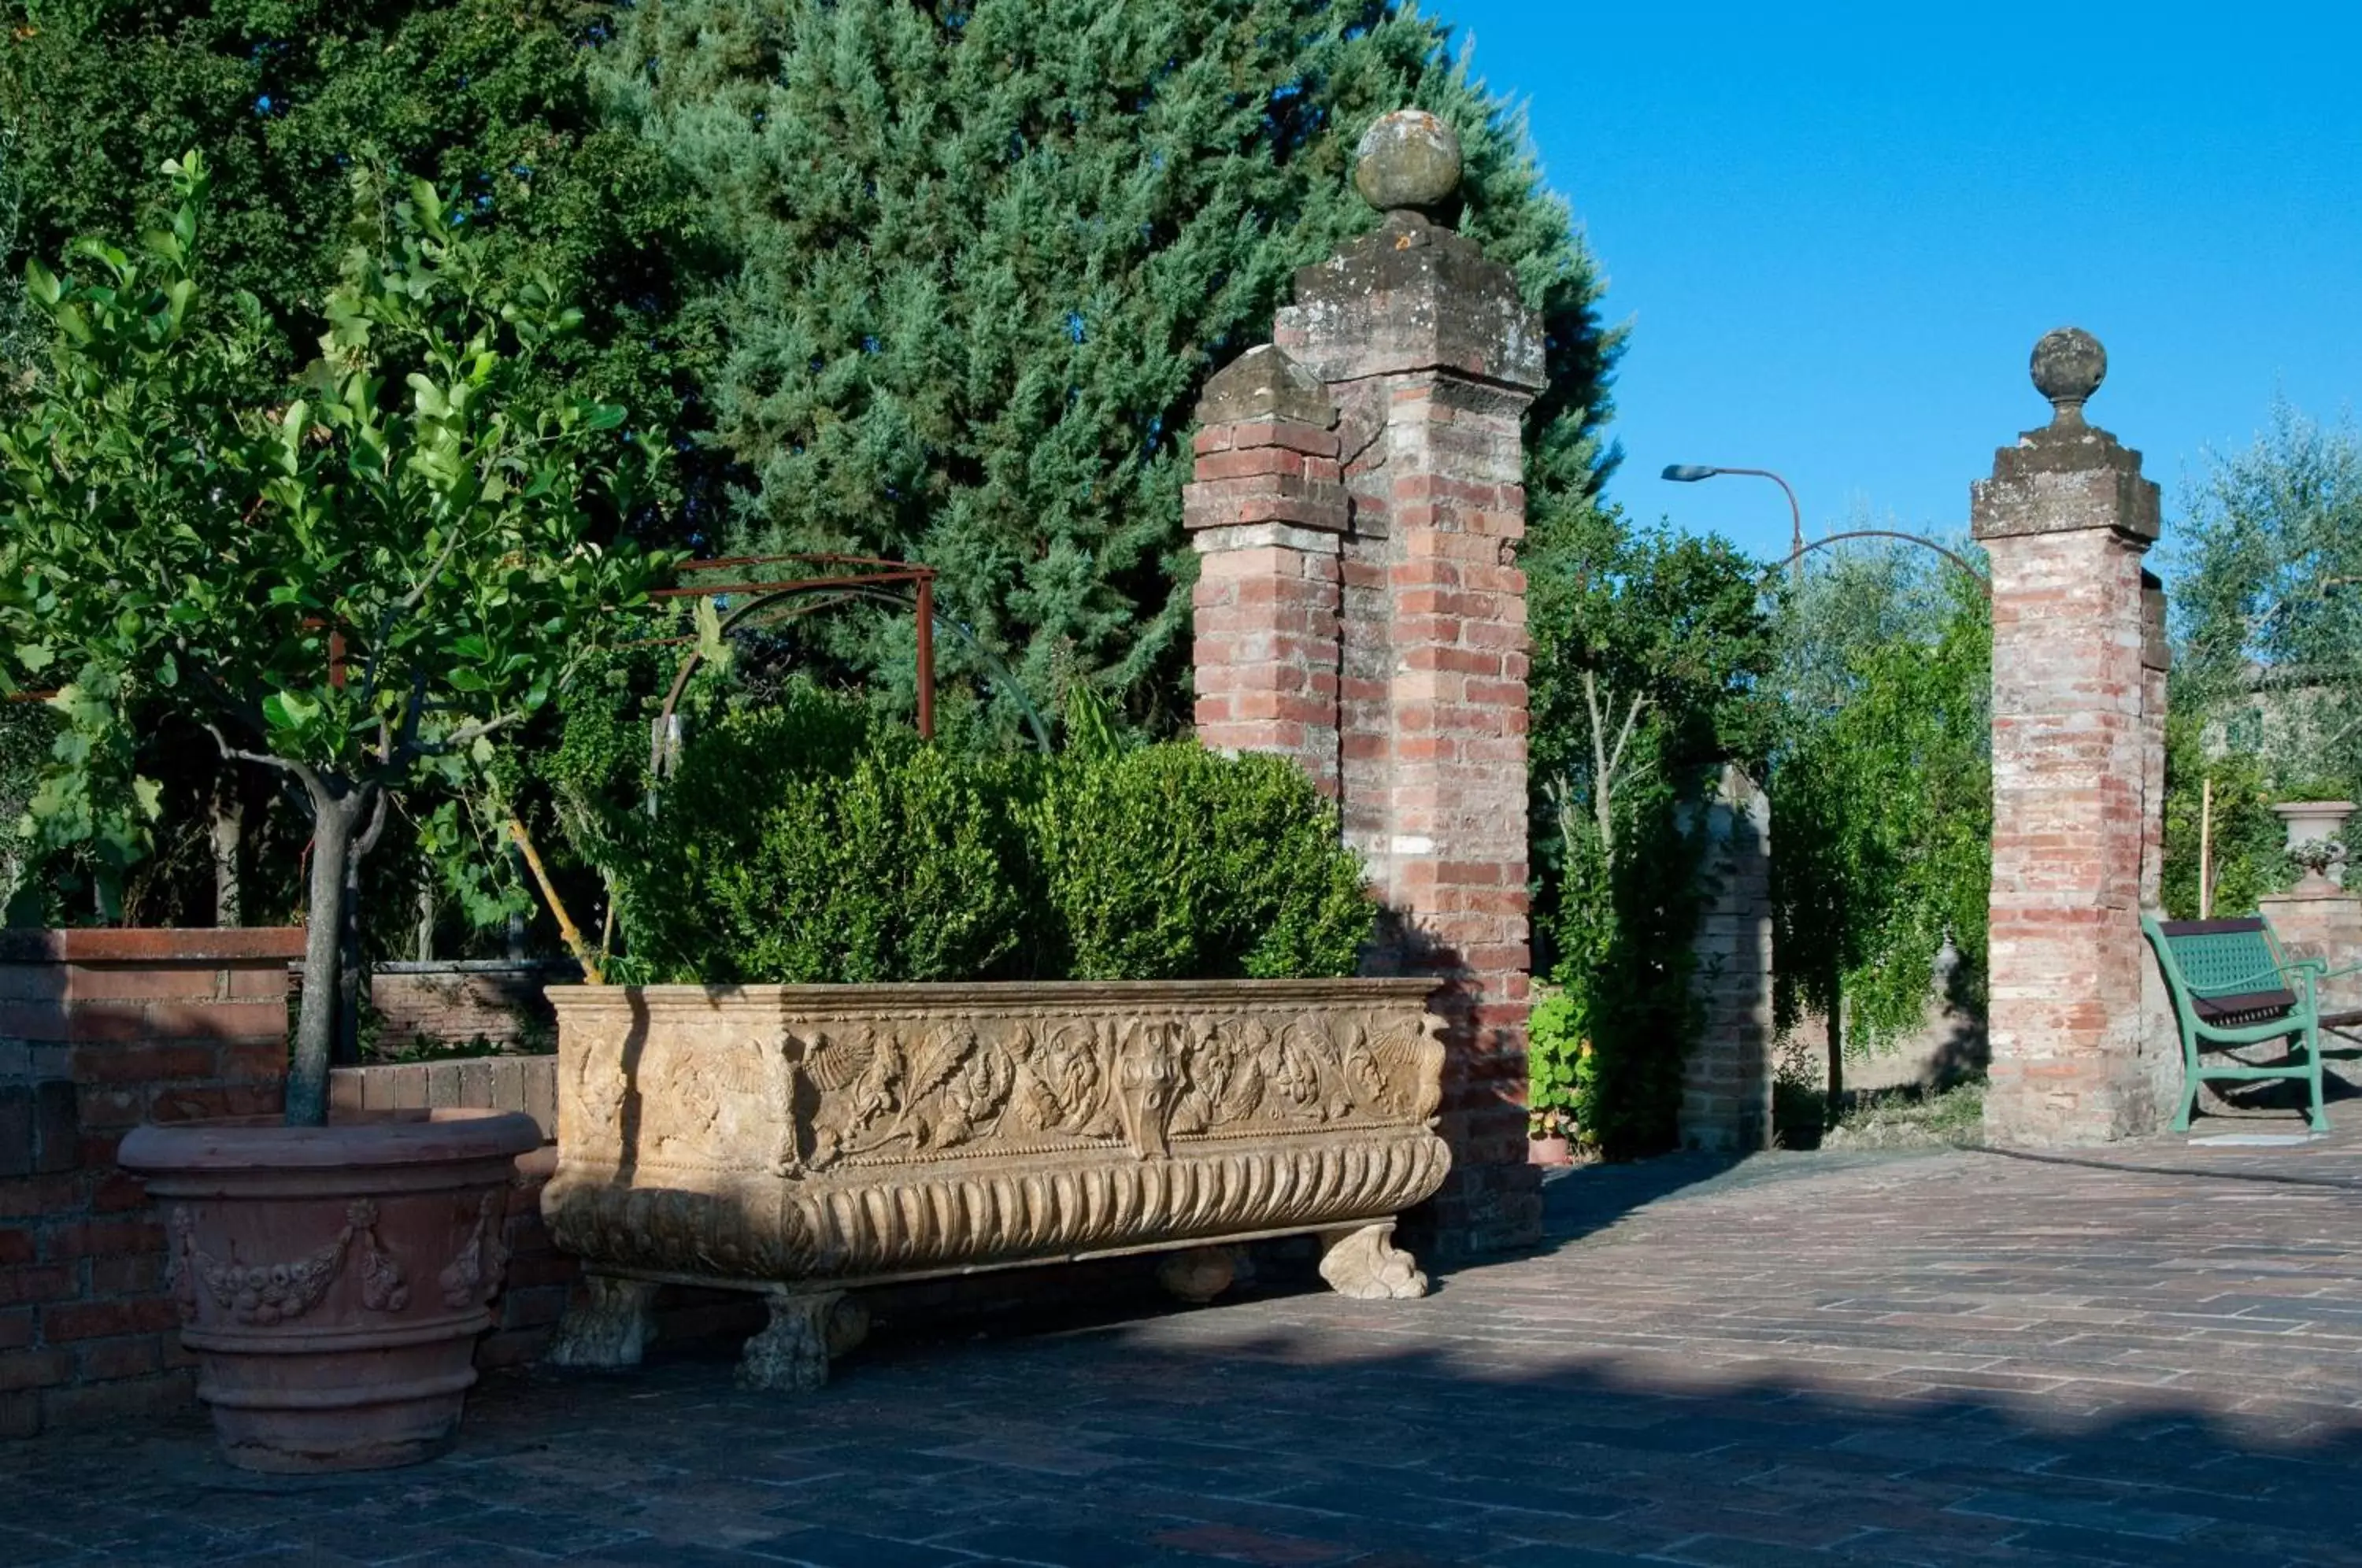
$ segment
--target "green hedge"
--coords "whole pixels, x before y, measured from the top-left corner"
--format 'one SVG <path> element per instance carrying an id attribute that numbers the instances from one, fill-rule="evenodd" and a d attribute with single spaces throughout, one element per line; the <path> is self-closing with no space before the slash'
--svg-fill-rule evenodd
<path id="1" fill-rule="evenodd" d="M 617 977 L 643 980 L 813 983 L 1038 978 L 1114 979 L 1349 976 L 1377 916 L 1358 858 L 1339 843 L 1335 811 L 1285 758 L 1221 756 L 1187 742 L 1012 758 L 930 745 L 839 700 L 804 690 L 761 712 L 722 712 L 700 726 L 659 794 L 657 812 L 614 812 L 585 846 L 615 890 L 624 943 Z"/>

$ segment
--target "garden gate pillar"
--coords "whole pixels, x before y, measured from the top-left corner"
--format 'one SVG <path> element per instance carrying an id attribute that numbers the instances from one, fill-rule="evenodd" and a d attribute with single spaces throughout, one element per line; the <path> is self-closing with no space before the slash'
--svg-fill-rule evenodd
<path id="1" fill-rule="evenodd" d="M 1736 765 L 1725 764 L 1689 823 L 1703 834 L 1701 881 L 1706 894 L 1691 946 L 1696 962 L 1690 990 L 1703 1019 L 1698 1039 L 1683 1061 L 1678 1134 L 1684 1148 L 1746 1153 L 1771 1148 L 1772 1140 L 1773 925 L 1771 889 L 1771 802 L 1765 793 Z"/>
<path id="2" fill-rule="evenodd" d="M 1985 1108 L 1986 1134 L 1998 1143 L 2062 1145 L 2104 1142 L 2154 1130 L 2180 1068 L 2150 1025 L 2146 953 L 2136 916 L 2156 899 L 2162 801 L 2163 704 L 2161 603 L 2140 563 L 2159 533 L 2158 486 L 2142 476 L 2139 455 L 2085 420 L 2081 408 L 2105 375 L 2105 353 L 2090 334 L 2068 328 L 2045 336 L 2032 355 L 2033 381 L 2055 406 L 2052 422 L 1997 453 L 1992 477 L 1972 486 L 1971 530 L 1987 550 L 1992 567 L 1993 825 L 1990 968 L 1991 1082 Z"/>
<path id="3" fill-rule="evenodd" d="M 1382 118 L 1361 144 L 1356 187 L 1385 217 L 1374 231 L 1296 275 L 1294 305 L 1277 313 L 1275 346 L 1256 350 L 1209 384 L 1187 515 L 1203 558 L 1198 604 L 1199 731 L 1209 744 L 1290 751 L 1339 799 L 1347 840 L 1363 854 L 1390 916 L 1374 972 L 1435 975 L 1443 985 L 1435 1007 L 1450 1022 L 1442 1124 L 1456 1167 L 1419 1228 L 1427 1253 L 1444 1259 L 1527 1244 L 1540 1236 L 1539 1174 L 1527 1165 L 1525 1024 L 1529 1009 L 1526 599 L 1515 551 L 1524 531 L 1522 414 L 1544 382 L 1542 328 L 1508 271 L 1440 221 L 1459 189 L 1460 150 L 1451 129 L 1423 112 Z M 1330 415 L 1304 394 L 1319 386 L 1333 414 L 1332 447 L 1310 433 Z"/>

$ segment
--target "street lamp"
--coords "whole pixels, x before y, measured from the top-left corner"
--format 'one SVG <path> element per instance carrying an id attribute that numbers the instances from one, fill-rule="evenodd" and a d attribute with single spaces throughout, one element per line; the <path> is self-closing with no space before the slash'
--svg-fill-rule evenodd
<path id="1" fill-rule="evenodd" d="M 1779 485 L 1787 498 L 1792 513 L 1792 557 L 1798 562 L 1795 569 L 1800 580 L 1802 572 L 1801 558 L 1805 545 L 1801 523 L 1801 512 L 1795 494 L 1785 480 L 1772 470 L 1747 468 L 1676 464 L 1667 466 L 1662 471 L 1662 480 L 1678 482 L 1694 482 L 1720 475 L 1741 475 L 1769 479 Z"/>

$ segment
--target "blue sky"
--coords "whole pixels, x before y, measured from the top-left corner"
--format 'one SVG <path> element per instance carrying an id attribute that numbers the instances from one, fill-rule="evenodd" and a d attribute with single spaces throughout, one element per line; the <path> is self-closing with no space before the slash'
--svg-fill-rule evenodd
<path id="1" fill-rule="evenodd" d="M 2055 325 L 2084 326 L 2107 346 L 2111 373 L 2090 414 L 2143 453 L 2172 513 L 2183 476 L 2202 470 L 2204 449 L 2244 447 L 2266 421 L 2275 393 L 2329 421 L 2362 401 L 2362 6 L 2264 3 L 2241 7 L 1993 3 L 1877 6 L 1570 4 L 1568 0 L 1429 0 L 1474 42 L 1477 73 L 1526 107 L 1550 182 L 1571 201 L 1610 283 L 1605 312 L 1633 329 L 1615 394 L 1625 462 L 1610 491 L 1634 517 L 1722 531 L 1752 551 L 1785 553 L 1787 509 L 1768 481 L 1733 478 L 1674 486 L 1655 477 L 1672 461 L 1775 468 L 1797 487 L 1809 536 L 1862 512 L 1919 531 L 1964 528 L 1969 481 L 1989 470 L 1993 447 L 2047 415 L 2024 369 L 2033 341 Z"/>

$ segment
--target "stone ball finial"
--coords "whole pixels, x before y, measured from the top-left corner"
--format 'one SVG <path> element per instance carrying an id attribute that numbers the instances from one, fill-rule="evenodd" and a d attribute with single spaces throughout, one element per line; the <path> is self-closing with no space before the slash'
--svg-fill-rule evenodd
<path id="1" fill-rule="evenodd" d="M 1427 110 L 1405 109 L 1382 116 L 1368 128 L 1357 148 L 1353 183 L 1363 198 L 1380 212 L 1434 209 L 1448 202 L 1458 188 L 1462 170 L 1462 154 L 1458 137 L 1449 125 Z"/>
<path id="2" fill-rule="evenodd" d="M 2103 381 L 2107 367 L 2105 349 L 2093 336 L 2079 327 L 2061 327 L 2044 336 L 2033 348 L 2029 369 L 2035 386 L 2054 406 L 2054 425 L 2070 425 L 2083 424 L 2082 406 Z"/>

